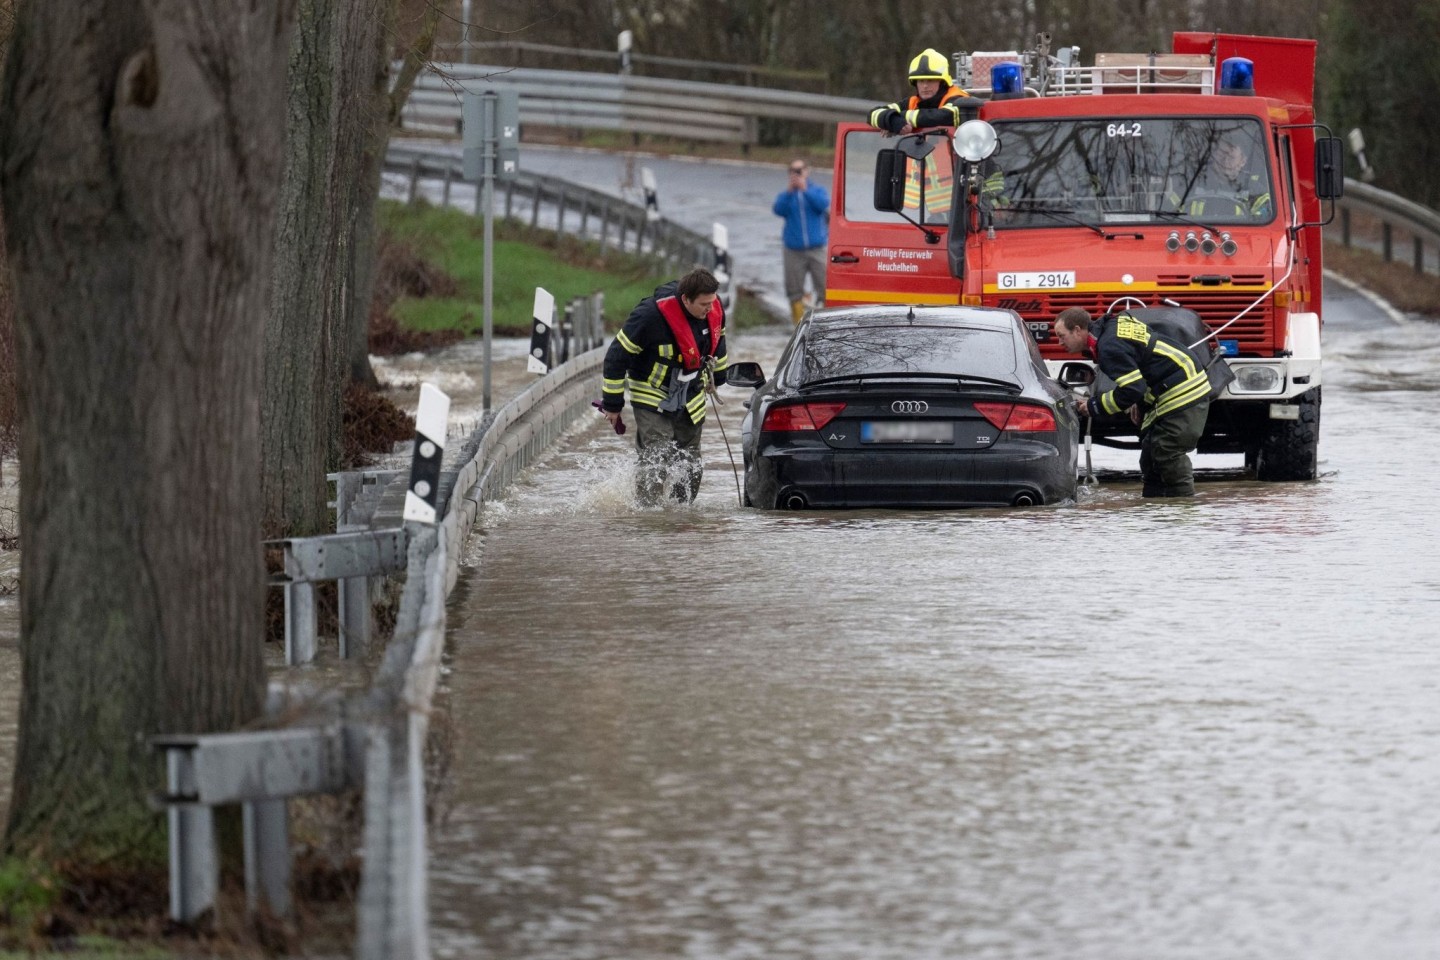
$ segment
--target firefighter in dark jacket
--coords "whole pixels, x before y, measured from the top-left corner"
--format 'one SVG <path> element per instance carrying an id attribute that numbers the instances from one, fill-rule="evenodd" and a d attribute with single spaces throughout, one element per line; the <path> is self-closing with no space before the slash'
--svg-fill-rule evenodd
<path id="1" fill-rule="evenodd" d="M 637 423 L 637 497 L 642 504 L 655 505 L 665 496 L 688 503 L 698 494 L 702 473 L 699 442 L 706 413 L 706 394 L 724 382 L 728 362 L 724 329 L 725 311 L 718 297 L 719 283 L 710 271 L 697 268 L 679 279 L 663 285 L 636 306 L 608 350 L 604 361 L 601 410 L 614 426 L 620 424 L 627 387 Z"/>
<path id="2" fill-rule="evenodd" d="M 1141 449 L 1140 461 L 1144 497 L 1186 497 L 1194 495 L 1193 469 L 1188 455 L 1198 444 L 1208 413 L 1211 384 L 1202 362 L 1189 346 L 1151 329 L 1144 323 L 1124 313 L 1094 321 L 1085 309 L 1071 306 L 1059 314 L 1053 327 L 1062 346 L 1069 352 L 1093 358 L 1115 387 L 1088 398 L 1079 413 L 1092 417 L 1128 412 L 1140 429 Z"/>

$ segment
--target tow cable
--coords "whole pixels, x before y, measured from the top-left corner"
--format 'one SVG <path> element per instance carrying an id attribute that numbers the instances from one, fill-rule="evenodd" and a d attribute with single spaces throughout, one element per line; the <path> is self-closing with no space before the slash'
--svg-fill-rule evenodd
<path id="1" fill-rule="evenodd" d="M 1084 439 L 1085 461 L 1085 473 L 1084 484 L 1093 485 L 1098 483 L 1093 471 L 1092 460 L 1092 418 L 1087 417 Z"/>
<path id="2" fill-rule="evenodd" d="M 718 408 L 722 403 L 712 384 L 707 384 L 705 390 L 711 402 L 717 425 L 720 430 L 732 468 L 737 494 L 737 501 L 740 506 L 744 507 L 744 501 L 733 453 Z"/>

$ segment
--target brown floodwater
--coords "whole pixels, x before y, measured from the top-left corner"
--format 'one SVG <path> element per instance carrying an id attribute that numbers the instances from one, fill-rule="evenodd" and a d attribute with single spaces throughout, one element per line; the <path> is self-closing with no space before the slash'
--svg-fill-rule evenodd
<path id="1" fill-rule="evenodd" d="M 582 431 L 484 513 L 452 606 L 447 686 L 458 744 L 430 866 L 435 955 L 555 960 L 679 958 L 1250 958 L 1434 957 L 1440 936 L 1440 648 L 1440 515 L 1433 496 L 1432 417 L 1440 389 L 1440 338 L 1435 324 L 1394 321 L 1337 288 L 1328 327 L 1321 480 L 1273 486 L 1234 478 L 1239 458 L 1201 457 L 1208 479 L 1193 502 L 1144 502 L 1135 481 L 1104 482 L 1069 505 L 1010 511 L 767 513 L 740 507 L 720 431 L 707 426 L 705 488 L 694 507 L 639 510 L 629 500 L 631 449 L 597 425 Z M 731 358 L 774 361 L 780 338 L 737 334 Z M 1134 467 L 1134 452 L 1101 450 L 1096 463 L 1109 474 Z M 740 394 L 732 390 L 722 420 L 732 442 L 739 436 Z"/>

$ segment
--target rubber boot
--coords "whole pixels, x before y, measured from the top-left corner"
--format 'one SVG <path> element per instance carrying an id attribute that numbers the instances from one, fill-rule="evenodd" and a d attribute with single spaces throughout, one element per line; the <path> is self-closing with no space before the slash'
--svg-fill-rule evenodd
<path id="1" fill-rule="evenodd" d="M 792 323 L 797 325 L 802 320 L 805 309 L 805 305 L 803 300 L 795 300 L 790 302 L 792 318 Z"/>

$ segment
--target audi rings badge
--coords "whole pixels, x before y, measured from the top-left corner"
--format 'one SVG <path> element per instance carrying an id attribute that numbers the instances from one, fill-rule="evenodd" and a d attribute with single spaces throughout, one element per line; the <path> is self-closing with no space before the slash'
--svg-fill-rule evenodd
<path id="1" fill-rule="evenodd" d="M 927 412 L 929 409 L 929 405 L 926 401 L 912 400 L 898 400 L 891 403 L 891 411 L 898 414 L 918 414 Z"/>

